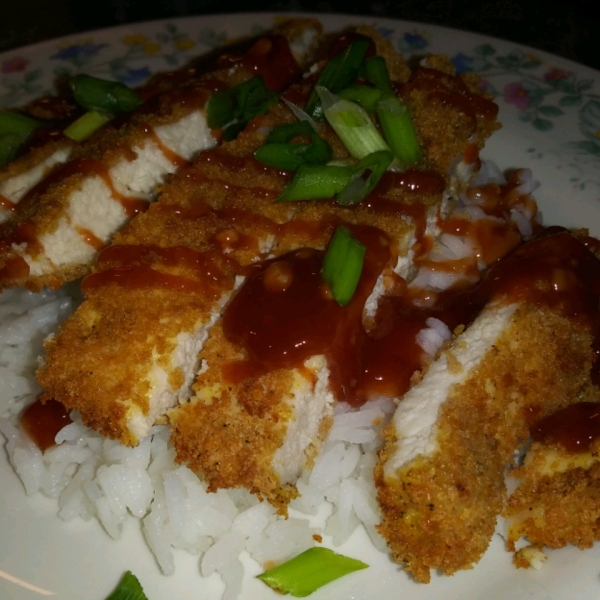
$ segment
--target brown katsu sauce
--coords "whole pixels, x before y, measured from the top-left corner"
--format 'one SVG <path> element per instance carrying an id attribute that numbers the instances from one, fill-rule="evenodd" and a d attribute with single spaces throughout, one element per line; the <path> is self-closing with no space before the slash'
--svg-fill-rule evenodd
<path id="1" fill-rule="evenodd" d="M 600 437 L 600 403 L 590 402 L 581 402 L 567 407 L 543 418 L 534 424 L 530 429 L 532 440 L 545 444 L 557 444 L 563 447 L 569 453 L 583 453 L 589 451 L 594 440 Z"/>
<path id="2" fill-rule="evenodd" d="M 150 245 L 114 245 L 106 248 L 99 254 L 97 264 L 98 271 L 86 277 L 82 282 L 81 289 L 85 296 L 112 283 L 128 289 L 151 287 L 201 294 L 211 299 L 219 298 L 225 286 L 230 288 L 232 278 L 229 272 L 229 261 L 217 252 L 199 252 L 186 247 L 179 246 L 166 248 Z"/>
<path id="3" fill-rule="evenodd" d="M 76 229 L 80 236 L 83 241 L 87 244 L 91 246 L 96 250 L 102 249 L 105 245 L 104 241 L 97 237 L 94 233 L 87 229 L 82 227 L 77 226 Z"/>
<path id="4" fill-rule="evenodd" d="M 405 171 L 399 172 L 386 171 L 381 178 L 372 193 L 374 195 L 383 195 L 394 189 L 398 189 L 405 190 L 419 194 L 441 194 L 446 186 L 445 181 L 442 175 L 434 170 L 419 170 L 414 168 L 410 168 Z"/>
<path id="5" fill-rule="evenodd" d="M 145 125 L 144 127 L 144 131 L 156 145 L 165 158 L 176 168 L 178 169 L 186 165 L 188 161 L 168 147 L 164 143 L 159 137 L 156 132 L 152 127 Z"/>
<path id="6" fill-rule="evenodd" d="M 600 295 L 600 262 L 587 250 L 585 246 L 565 230 L 551 228 L 544 231 L 532 241 L 521 246 L 491 267 L 480 284 L 462 289 L 453 289 L 425 298 L 415 298 L 408 289 L 397 294 L 384 297 L 380 303 L 376 326 L 371 330 L 363 347 L 363 374 L 357 390 L 358 396 L 365 400 L 376 395 L 399 396 L 409 388 L 411 374 L 421 369 L 427 357 L 416 342 L 416 336 L 430 317 L 438 318 L 452 331 L 459 325 L 469 325 L 486 304 L 493 299 L 509 302 L 523 302 L 537 306 L 547 306 L 574 320 L 584 323 L 592 329 L 595 349 L 600 338 L 600 320 L 598 310 Z M 592 381 L 599 382 L 600 361 L 596 360 L 592 370 Z"/>
<path id="7" fill-rule="evenodd" d="M 43 403 L 38 399 L 25 409 L 20 418 L 20 423 L 22 428 L 39 449 L 43 451 L 55 445 L 55 437 L 61 429 L 72 422 L 70 418 L 69 413 L 62 403 L 54 400 L 50 400 Z"/>
<path id="8" fill-rule="evenodd" d="M 359 350 L 365 334 L 362 324 L 363 306 L 378 277 L 390 260 L 389 241 L 383 232 L 373 227 L 349 226 L 352 232 L 367 248 L 362 274 L 354 296 L 348 305 L 341 308 L 332 297 L 321 276 L 324 252 L 312 249 L 301 249 L 257 265 L 240 290 L 226 309 L 223 318 L 223 330 L 229 340 L 242 346 L 247 352 L 248 360 L 227 365 L 223 373 L 225 380 L 233 382 L 275 369 L 301 367 L 303 362 L 311 356 L 323 355 L 327 357 L 330 370 L 330 382 L 338 398 L 351 401 L 355 398 L 354 390 L 360 371 Z"/>
<path id="9" fill-rule="evenodd" d="M 4 195 L 0 194 L 0 208 L 4 209 L 4 210 L 12 212 L 16 211 L 16 204 L 14 203 L 6 197 Z"/>
<path id="10" fill-rule="evenodd" d="M 286 38 L 280 35 L 271 35 L 259 38 L 247 52 L 241 55 L 225 55 L 219 58 L 217 65 L 219 69 L 227 69 L 240 66 L 252 74 L 262 76 L 266 86 L 270 89 L 276 91 L 281 91 L 301 76 L 301 70 L 292 53 Z"/>

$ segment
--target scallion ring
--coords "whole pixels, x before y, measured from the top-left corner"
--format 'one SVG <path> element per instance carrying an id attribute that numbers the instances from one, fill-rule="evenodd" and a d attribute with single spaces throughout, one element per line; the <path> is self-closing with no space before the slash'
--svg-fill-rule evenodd
<path id="1" fill-rule="evenodd" d="M 134 110 L 142 104 L 142 100 L 136 92 L 128 87 L 123 83 L 105 80 L 83 74 L 79 74 L 71 78 L 69 83 L 78 104 L 89 111 L 97 111 L 117 114 Z"/>
<path id="2" fill-rule="evenodd" d="M 356 290 L 362 271 L 366 249 L 364 245 L 354 238 L 349 230 L 345 227 L 339 226 L 332 237 L 325 256 L 322 271 L 322 278 L 328 284 L 334 298 L 340 306 L 345 306 L 350 302 Z"/>
<path id="3" fill-rule="evenodd" d="M 385 60 L 382 56 L 374 56 L 364 60 L 361 65 L 358 75 L 368 81 L 384 92 L 392 92 L 392 88 L 391 81 Z"/>
<path id="4" fill-rule="evenodd" d="M 370 39 L 361 37 L 352 42 L 348 48 L 331 59 L 320 73 L 315 86 L 310 96 L 305 108 L 306 113 L 312 118 L 319 120 L 323 120 L 323 114 L 318 93 L 316 91 L 316 87 L 319 86 L 327 89 L 334 93 L 336 93 L 353 83 L 358 74 L 360 66 L 371 43 Z"/>
<path id="5" fill-rule="evenodd" d="M 270 107 L 279 100 L 280 95 L 267 88 L 262 77 L 258 76 L 248 81 L 233 87 L 218 91 L 209 101 L 206 108 L 207 121 L 210 129 L 225 129 L 225 140 L 234 139 L 249 120 L 261 114 L 266 114 Z"/>
<path id="6" fill-rule="evenodd" d="M 339 97 L 357 104 L 370 115 L 374 114 L 376 109 L 376 105 L 382 98 L 384 96 L 384 92 L 380 88 L 361 85 L 354 85 L 343 89 L 338 93 Z"/>
<path id="7" fill-rule="evenodd" d="M 130 572 L 132 571 L 127 571 L 123 576 L 116 589 L 110 594 L 106 600 L 148 600 L 137 577 Z"/>
<path id="8" fill-rule="evenodd" d="M 63 132 L 65 136 L 77 142 L 81 142 L 85 140 L 106 123 L 112 119 L 112 115 L 103 112 L 95 111 L 88 111 L 68 126 Z"/>
<path id="9" fill-rule="evenodd" d="M 321 165 L 301 165 L 298 169 L 293 180 L 286 186 L 276 201 L 276 203 L 307 200 L 330 199 L 342 192 L 351 179 L 355 171 L 353 167 Z"/>
<path id="10" fill-rule="evenodd" d="M 421 150 L 408 107 L 397 98 L 389 96 L 379 101 L 376 107 L 376 113 L 385 138 L 402 168 L 420 165 L 423 159 Z"/>
<path id="11" fill-rule="evenodd" d="M 330 160 L 333 154 L 331 148 L 313 129 L 308 122 L 298 122 L 296 123 L 284 124 L 273 129 L 267 138 L 266 144 L 255 152 L 255 158 L 270 167 L 287 170 L 297 170 L 302 164 L 324 165 Z M 312 141 L 308 144 L 291 143 L 294 138 L 309 136 Z"/>
<path id="12" fill-rule="evenodd" d="M 389 150 L 388 146 L 368 114 L 358 105 L 332 93 L 326 89 L 318 87 L 317 91 L 321 99 L 324 113 L 328 121 L 352 156 L 360 160 L 369 154 L 381 150 Z"/>
<path id="13" fill-rule="evenodd" d="M 29 134 L 43 124 L 41 122 L 29 116 L 15 111 L 9 110 L 0 112 L 0 135 L 11 134 Z"/>
<path id="14" fill-rule="evenodd" d="M 295 597 L 306 597 L 321 587 L 343 576 L 358 570 L 368 568 L 368 565 L 358 560 L 338 554 L 326 548 L 318 547 L 313 547 L 292 559 L 258 576 L 263 582 L 272 588 L 286 594 L 290 594 Z"/>
<path id="15" fill-rule="evenodd" d="M 384 150 L 370 154 L 360 161 L 354 168 L 354 172 L 350 180 L 342 191 L 338 194 L 337 199 L 338 204 L 345 206 L 351 206 L 360 203 L 375 187 L 394 159 L 393 154 L 389 151 Z"/>

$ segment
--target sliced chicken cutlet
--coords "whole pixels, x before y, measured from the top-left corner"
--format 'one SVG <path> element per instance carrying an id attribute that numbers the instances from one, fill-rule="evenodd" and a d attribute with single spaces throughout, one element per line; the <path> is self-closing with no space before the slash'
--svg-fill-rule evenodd
<path id="1" fill-rule="evenodd" d="M 241 83 L 261 73 L 267 85 L 282 89 L 300 74 L 300 68 L 312 53 L 320 33 L 320 25 L 312 19 L 288 24 L 272 35 L 263 36 L 238 60 L 226 56 L 220 70 L 203 74 L 172 90 L 151 99 L 122 123 L 112 122 L 86 142 L 75 147 L 67 163 L 45 180 L 36 194 L 29 194 L 2 242 L 0 284 L 4 287 L 22 285 L 38 290 L 44 285 L 57 287 L 88 272 L 98 250 L 107 244 L 118 229 L 155 199 L 158 187 L 165 179 L 203 150 L 213 147 L 219 143 L 221 132 L 209 130 L 204 109 L 215 90 Z M 297 53 L 294 58 L 287 35 Z"/>
<path id="2" fill-rule="evenodd" d="M 579 402 L 549 415 L 533 426 L 532 430 L 552 423 L 558 435 L 533 442 L 527 451 L 523 465 L 510 471 L 510 479 L 517 489 L 509 496 L 503 514 L 508 523 L 508 549 L 515 552 L 517 543 L 522 540 L 528 544 L 516 552 L 514 562 L 519 567 L 537 566 L 536 561 L 546 559 L 541 552 L 541 548 L 561 548 L 571 543 L 581 549 L 591 548 L 600 537 L 600 529 L 598 525 L 600 518 L 600 464 L 598 460 L 598 437 L 594 421 L 600 411 L 597 388 L 579 397 Z M 576 444 L 564 444 L 560 433 L 570 437 Z"/>
<path id="3" fill-rule="evenodd" d="M 590 372 L 595 359 L 593 340 L 598 321 L 597 292 L 592 284 L 598 273 L 598 260 L 569 233 L 547 231 L 491 268 L 479 289 L 461 301 L 472 306 L 471 313 L 477 314 L 479 306 L 486 304 L 482 311 L 454 341 L 428 368 L 422 378 L 404 395 L 390 425 L 384 431 L 385 444 L 374 474 L 383 518 L 380 531 L 388 543 L 396 560 L 408 568 L 418 581 L 429 582 L 431 569 L 438 569 L 448 575 L 460 569 L 470 568 L 480 559 L 488 545 L 506 496 L 505 471 L 515 452 L 528 439 L 530 414 L 546 415 L 586 397 L 590 387 Z"/>
<path id="4" fill-rule="evenodd" d="M 26 154 L 11 162 L 0 170 L 0 224 L 17 218 L 18 205 L 27 194 L 56 168 L 67 161 L 71 155 L 75 142 L 63 136 L 61 140 L 54 140 L 29 150 Z"/>
<path id="5" fill-rule="evenodd" d="M 541 552 L 542 547 L 559 548 L 571 543 L 581 549 L 593 547 L 594 541 L 600 539 L 600 470 L 599 455 L 600 433 L 598 422 L 600 407 L 598 400 L 598 387 L 591 387 L 577 398 L 578 402 L 539 418 L 534 407 L 530 416 L 530 430 L 533 440 L 525 455 L 522 466 L 509 472 L 511 484 L 516 488 L 507 500 L 503 513 L 508 523 L 507 546 L 514 553 L 517 543 L 522 539 L 530 544 L 516 552 L 514 562 L 519 567 L 537 566 L 535 561 L 546 558 Z"/>
<path id="6" fill-rule="evenodd" d="M 443 139 L 437 138 L 435 151 L 430 159 L 428 146 L 423 146 L 429 165 L 438 169 L 445 167 L 442 185 L 428 197 L 425 186 L 416 185 L 411 198 L 401 178 L 420 177 L 417 172 L 388 177 L 363 205 L 333 213 L 321 204 L 304 203 L 297 209 L 291 224 L 297 226 L 307 219 L 323 223 L 346 223 L 365 244 L 373 262 L 362 283 L 367 289 L 355 297 L 349 314 L 335 305 L 331 297 L 323 301 L 319 275 L 322 255 L 303 249 L 280 255 L 247 280 L 226 309 L 223 321 L 213 327 L 201 355 L 203 369 L 194 386 L 195 394 L 190 403 L 171 411 L 169 418 L 173 426 L 172 439 L 178 458 L 202 474 L 212 490 L 222 487 L 245 487 L 267 499 L 285 513 L 287 502 L 297 494 L 295 484 L 303 469 L 309 468 L 331 424 L 334 400 L 354 400 L 351 380 L 359 378 L 360 359 L 343 358 L 335 348 L 344 347 L 346 355 L 359 356 L 361 338 L 364 334 L 363 308 L 367 319 L 396 273 L 408 276 L 415 247 L 426 245 L 423 238 L 434 233 L 426 228 L 429 221 L 435 224 L 445 188 L 450 187 L 450 165 L 456 162 L 457 140 L 461 136 L 454 131 L 451 139 L 453 155 L 444 152 Z M 323 248 L 312 240 L 287 238 L 275 247 L 277 253 L 290 250 L 289 239 L 298 247 Z M 311 286 L 304 280 L 306 265 L 313 260 L 314 296 L 311 301 L 304 295 Z M 261 358 L 254 342 L 264 337 L 273 339 L 262 343 L 277 349 L 273 356 Z M 289 356 L 295 347 L 309 347 L 292 362 L 276 359 L 276 355 Z M 247 332 L 237 315 L 246 303 L 253 308 L 247 310 Z M 325 317 L 317 317 L 321 309 L 308 308 L 315 297 L 320 299 Z M 473 133 L 470 129 L 463 139 L 462 153 L 471 142 Z M 320 346 L 310 347 L 311 335 L 323 338 Z M 421 136 L 428 129 L 415 118 L 415 127 Z M 293 305 L 281 316 L 278 312 L 278 303 Z M 287 278 L 291 279 L 290 289 L 281 290 L 277 288 Z M 384 221 L 374 222 L 373 215 L 386 215 Z M 435 110 L 448 110 L 434 99 Z M 295 280 L 305 282 L 294 291 Z M 294 302 L 295 295 L 303 299 Z M 290 330 L 294 333 L 285 341 Z"/>
<path id="7" fill-rule="evenodd" d="M 282 102 L 271 109 L 269 114 L 253 120 L 236 140 L 203 154 L 166 187 L 158 202 L 134 220 L 115 238 L 117 246 L 165 247 L 186 246 L 200 252 L 217 251 L 237 265 L 234 273 L 253 281 L 254 267 L 247 269 L 264 258 L 283 257 L 287 252 L 304 254 L 303 247 L 312 259 L 319 261 L 335 227 L 342 222 L 354 230 L 357 236 L 372 234 L 379 259 L 377 275 L 383 271 L 394 281 L 392 271 L 416 243 L 422 243 L 429 214 L 436 214 L 451 175 L 428 171 L 428 151 L 425 146 L 425 170 L 411 172 L 407 183 L 402 177 L 389 173 L 369 201 L 349 210 L 332 202 L 273 203 L 291 176 L 256 162 L 252 153 L 264 143 L 266 133 L 281 123 L 295 122 L 292 111 Z M 224 335 L 221 321 L 211 328 L 205 352 L 200 356 L 204 361 L 195 397 L 189 406 L 183 406 L 170 414 L 174 425 L 173 443 L 179 449 L 179 459 L 203 473 L 212 487 L 244 486 L 267 497 L 281 508 L 295 493 L 293 486 L 301 468 L 309 462 L 328 426 L 334 395 L 324 354 L 310 355 L 292 369 L 255 373 L 241 378 L 230 391 L 224 384 L 215 389 L 215 401 L 220 402 L 219 418 L 223 421 L 235 420 L 226 435 L 216 430 L 204 383 L 221 382 L 221 368 L 228 357 L 246 358 L 245 350 Z M 94 357 L 103 344 L 85 330 L 70 324 L 47 345 L 47 364 L 39 372 L 45 398 L 57 398 L 69 408 L 80 410 L 86 423 L 126 443 L 135 443 L 144 433 L 134 423 L 144 422 L 146 433 L 159 410 L 151 406 L 154 397 L 171 395 L 171 406 L 176 405 L 181 390 L 178 386 L 161 386 L 166 394 L 135 394 L 129 377 L 117 376 L 123 391 L 118 400 L 104 382 L 106 377 Z M 88 297 L 73 319 L 89 319 L 85 315 L 99 315 L 96 330 L 106 329 L 101 325 L 104 312 L 123 313 L 132 305 L 126 299 L 129 285 L 117 281 L 116 269 L 105 270 L 102 254 L 97 271 L 90 279 L 105 277 L 107 282 L 94 290 L 88 289 Z M 217 469 L 217 454 L 213 460 L 203 449 L 209 435 L 213 447 L 230 448 L 230 465 L 234 463 L 233 447 L 241 452 L 246 442 L 260 448 L 261 431 L 271 433 L 271 444 L 266 444 L 262 453 L 244 455 L 242 463 L 248 462 L 247 475 L 240 477 L 233 470 Z M 157 357 L 166 355 L 180 381 L 188 381 L 195 371 L 184 373 L 172 360 L 177 353 L 177 339 L 172 336 L 159 344 L 149 339 L 145 350 L 146 359 L 135 364 L 142 365 L 146 382 Z M 181 336 L 212 326 L 212 320 L 200 323 L 193 312 L 173 311 L 167 301 L 158 300 L 152 289 L 144 292 L 155 308 L 154 316 L 161 312 L 169 322 L 179 321 Z M 135 317 L 138 324 L 115 334 L 125 355 L 134 337 L 144 333 L 144 317 Z M 236 421 L 232 415 L 238 410 L 237 398 L 251 396 L 243 390 L 263 390 L 253 401 L 253 415 L 240 414 Z M 344 158 L 348 155 L 339 141 L 325 124 L 319 129 L 334 151 L 334 158 Z M 211 315 L 219 311 L 236 283 L 232 275 L 220 299 L 212 302 Z M 305 98 L 313 83 L 307 80 L 286 94 L 287 99 Z M 371 281 L 368 293 L 358 296 L 353 322 L 361 325 L 363 305 L 376 281 Z M 119 418 L 111 420 L 109 407 L 114 403 L 130 407 Z M 252 437 L 247 423 L 267 415 Z M 82 350 L 74 361 L 70 350 L 74 336 Z M 310 409 L 315 394 L 322 394 L 318 410 Z M 95 406 L 107 407 L 101 420 Z M 283 261 L 302 259 L 291 253 Z M 466 150 L 471 134 L 462 141 Z M 279 467 L 271 464 L 276 453 Z M 120 252 L 116 246 L 106 252 Z M 281 425 L 272 429 L 277 418 Z M 305 421 L 310 430 L 302 431 Z"/>

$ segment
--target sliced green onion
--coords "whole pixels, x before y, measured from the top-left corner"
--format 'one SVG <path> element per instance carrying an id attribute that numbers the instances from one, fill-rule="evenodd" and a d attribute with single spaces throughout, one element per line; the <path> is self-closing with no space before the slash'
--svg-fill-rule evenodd
<path id="1" fill-rule="evenodd" d="M 261 147 L 255 153 L 255 158 L 264 164 L 273 168 L 285 170 L 296 170 L 302 165 L 307 163 L 303 158 L 303 154 L 307 151 L 310 145 L 306 144 L 295 144 L 271 143 Z"/>
<path id="2" fill-rule="evenodd" d="M 313 547 L 292 559 L 258 576 L 261 580 L 272 588 L 286 594 L 288 593 L 295 597 L 306 597 L 321 587 L 343 576 L 358 570 L 365 569 L 368 565 L 358 560 L 337 554 L 328 549 L 320 547 Z"/>
<path id="3" fill-rule="evenodd" d="M 238 126 L 235 132 L 236 136 L 239 131 L 251 119 L 260 114 L 265 114 L 273 104 L 279 100 L 280 95 L 268 89 L 260 75 L 239 85 L 219 91 L 209 100 L 206 109 L 207 121 L 210 129 L 222 129 L 232 125 Z"/>
<path id="4" fill-rule="evenodd" d="M 317 80 L 315 87 L 310 96 L 305 108 L 306 113 L 311 117 L 318 120 L 323 120 L 323 112 L 320 103 L 320 99 L 316 90 L 316 86 L 324 87 L 334 93 L 336 93 L 353 83 L 357 76 L 362 62 L 371 42 L 368 38 L 359 38 L 352 43 L 348 48 L 331 59 L 321 72 Z"/>
<path id="5" fill-rule="evenodd" d="M 332 166 L 301 165 L 298 169 L 294 178 L 284 189 L 275 202 L 287 202 L 303 200 L 329 199 L 342 192 L 351 179 L 354 173 L 354 167 Z"/>
<path id="6" fill-rule="evenodd" d="M 377 104 L 376 113 L 386 140 L 402 167 L 415 166 L 420 164 L 423 159 L 421 150 L 408 107 L 395 97 L 386 97 Z"/>
<path id="7" fill-rule="evenodd" d="M 361 275 L 366 249 L 364 245 L 354 238 L 347 228 L 339 226 L 336 230 L 329 244 L 325 257 L 322 270 L 322 278 L 329 286 L 333 296 L 340 306 L 346 306 L 353 297 Z"/>
<path id="8" fill-rule="evenodd" d="M 247 122 L 238 122 L 232 123 L 224 128 L 223 133 L 223 137 L 224 141 L 231 141 L 235 139 L 241 132 L 246 126 Z"/>
<path id="9" fill-rule="evenodd" d="M 0 167 L 2 167 L 16 157 L 21 146 L 27 141 L 29 134 L 27 133 L 7 133 L 0 136 Z"/>
<path id="10" fill-rule="evenodd" d="M 9 110 L 0 112 L 0 135 L 9 134 L 28 134 L 42 125 L 42 123 L 28 116 L 14 111 Z"/>
<path id="11" fill-rule="evenodd" d="M 376 86 L 384 92 L 392 92 L 392 88 L 391 81 L 384 58 L 380 56 L 374 56 L 363 61 L 359 71 L 359 75 Z"/>
<path id="12" fill-rule="evenodd" d="M 389 150 L 388 146 L 378 131 L 373 122 L 365 111 L 356 104 L 344 99 L 318 86 L 317 91 L 321 99 L 324 113 L 328 121 L 352 156 L 360 160 L 369 154 L 381 150 Z"/>
<path id="13" fill-rule="evenodd" d="M 21 113 L 14 111 L 9 110 L 0 112 L 0 168 L 16 157 L 20 149 L 27 140 L 32 132 L 43 124 L 38 121 Z"/>
<path id="14" fill-rule="evenodd" d="M 294 138 L 302 136 L 312 136 L 315 132 L 311 125 L 306 121 L 298 121 L 300 122 L 282 124 L 274 128 L 269 134 L 266 141 L 268 143 L 290 143 Z"/>
<path id="15" fill-rule="evenodd" d="M 63 131 L 64 135 L 75 141 L 80 142 L 90 137 L 92 134 L 106 123 L 112 119 L 112 115 L 96 111 L 87 112 L 72 123 Z"/>
<path id="16" fill-rule="evenodd" d="M 354 174 L 342 192 L 338 195 L 337 200 L 338 204 L 345 206 L 349 206 L 354 205 L 362 201 L 375 187 L 394 159 L 392 152 L 388 151 L 379 151 L 369 155 L 360 161 L 358 165 L 354 168 Z"/>
<path id="17" fill-rule="evenodd" d="M 323 165 L 331 159 L 333 153 L 331 147 L 312 128 L 308 122 L 299 122 L 297 123 L 285 124 L 277 127 L 269 134 L 266 144 L 257 150 L 254 155 L 258 160 L 267 165 L 276 168 L 288 170 L 295 170 L 304 164 Z M 310 144 L 298 144 L 289 142 L 299 136 L 308 136 L 312 138 Z"/>
<path id="18" fill-rule="evenodd" d="M 108 596 L 106 600 L 148 600 L 137 578 L 129 571 L 127 571 L 122 578 L 116 589 Z"/>
<path id="19" fill-rule="evenodd" d="M 72 77 L 69 82 L 75 98 L 78 104 L 89 111 L 100 111 L 115 114 L 125 112 L 129 112 L 137 108 L 142 104 L 142 100 L 136 92 L 122 83 L 100 79 L 87 75 L 82 74 Z"/>
<path id="20" fill-rule="evenodd" d="M 370 115 L 375 114 L 376 105 L 383 97 L 384 93 L 380 88 L 358 85 L 346 87 L 338 93 L 340 97 L 355 103 L 365 110 Z"/>

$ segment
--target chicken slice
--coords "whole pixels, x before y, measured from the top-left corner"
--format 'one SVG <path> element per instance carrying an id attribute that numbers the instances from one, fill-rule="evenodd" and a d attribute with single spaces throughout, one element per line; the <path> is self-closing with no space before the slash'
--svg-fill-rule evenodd
<path id="1" fill-rule="evenodd" d="M 421 582 L 430 581 L 430 569 L 438 569 L 449 575 L 460 569 L 470 568 L 479 560 L 488 545 L 505 500 L 505 471 L 514 453 L 528 439 L 531 411 L 543 415 L 578 401 L 590 387 L 590 371 L 595 358 L 592 346 L 598 315 L 592 281 L 598 272 L 598 260 L 566 231 L 552 236 L 550 232 L 517 250 L 490 270 L 479 290 L 475 308 L 486 297 L 489 304 L 426 371 L 422 378 L 404 395 L 390 425 L 384 431 L 385 444 L 374 474 L 382 513 L 380 531 L 392 549 L 393 556 Z"/>
<path id="2" fill-rule="evenodd" d="M 267 83 L 282 89 L 300 74 L 300 67 L 289 48 L 288 38 L 293 44 L 302 66 L 313 50 L 321 28 L 313 19 L 287 24 L 270 36 L 263 36 L 238 60 L 229 59 L 220 70 L 203 74 L 175 89 L 153 98 L 130 116 L 123 125 L 108 125 L 89 141 L 78 146 L 62 169 L 53 171 L 51 178 L 39 193 L 28 198 L 4 240 L 0 257 L 0 286 L 24 285 L 32 289 L 40 289 L 44 284 L 55 288 L 86 273 L 98 252 L 127 221 L 155 199 L 159 184 L 200 152 L 219 144 L 221 132 L 209 130 L 204 109 L 215 89 L 238 84 L 260 73 Z"/>

